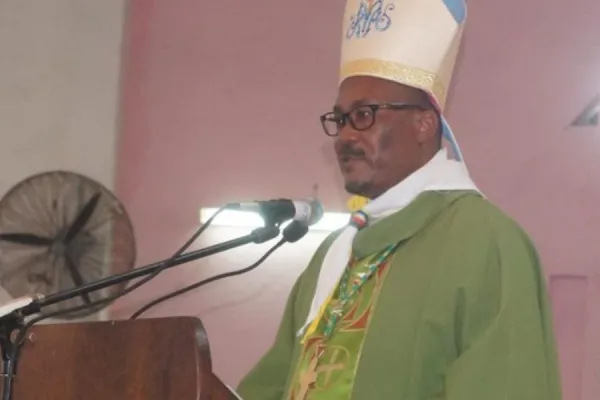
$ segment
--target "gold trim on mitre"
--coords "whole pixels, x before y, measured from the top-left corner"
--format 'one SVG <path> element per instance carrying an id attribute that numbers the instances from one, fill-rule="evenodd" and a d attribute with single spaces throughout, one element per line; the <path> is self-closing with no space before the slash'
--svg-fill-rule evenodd
<path id="1" fill-rule="evenodd" d="M 340 83 L 345 79 L 352 76 L 374 76 L 379 78 L 386 79 L 402 84 L 420 89 L 433 94 L 439 104 L 440 109 L 443 109 L 447 93 L 447 89 L 437 74 L 417 68 L 404 65 L 394 62 L 377 59 L 359 59 L 344 63 L 340 69 Z"/>

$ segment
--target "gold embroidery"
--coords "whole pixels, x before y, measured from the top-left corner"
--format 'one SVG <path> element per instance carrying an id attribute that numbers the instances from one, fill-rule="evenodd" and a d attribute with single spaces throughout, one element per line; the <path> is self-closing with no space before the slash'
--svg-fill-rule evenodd
<path id="1" fill-rule="evenodd" d="M 368 328 L 371 314 L 384 280 L 389 264 L 393 258 L 393 254 L 388 261 L 384 262 L 367 285 L 347 304 L 344 315 L 330 340 L 326 343 L 322 331 L 322 327 L 327 321 L 327 313 L 320 322 L 320 328 L 308 337 L 306 342 L 302 343 L 302 352 L 299 357 L 292 381 L 289 385 L 286 399 L 293 400 L 302 400 L 330 395 L 331 391 L 342 391 L 349 397 L 353 387 L 359 360 L 361 356 L 364 337 Z M 360 262 L 356 261 L 351 267 L 357 270 L 367 268 L 369 259 Z"/>
<path id="2" fill-rule="evenodd" d="M 399 83 L 419 88 L 431 92 L 435 97 L 439 104 L 441 109 L 443 109 L 447 93 L 447 89 L 440 79 L 438 75 L 421 69 L 404 65 L 394 62 L 375 59 L 359 59 L 343 64 L 340 70 L 340 81 L 350 76 L 359 75 L 376 76 L 392 80 Z"/>
<path id="3" fill-rule="evenodd" d="M 314 384 L 319 374 L 319 372 L 317 368 L 319 357 L 315 355 L 309 365 L 306 371 L 299 376 L 299 384 L 300 386 L 298 394 L 297 399 L 301 400 L 305 399 L 309 390 Z"/>
<path id="4" fill-rule="evenodd" d="M 336 371 L 343 371 L 346 365 L 347 361 L 347 354 L 341 349 L 337 348 L 334 351 L 328 363 L 321 366 L 317 369 L 319 376 L 322 372 L 325 376 L 323 383 L 323 387 L 328 387 L 331 382 L 331 374 Z M 341 353 L 342 357 L 342 361 L 338 363 L 339 359 Z"/>

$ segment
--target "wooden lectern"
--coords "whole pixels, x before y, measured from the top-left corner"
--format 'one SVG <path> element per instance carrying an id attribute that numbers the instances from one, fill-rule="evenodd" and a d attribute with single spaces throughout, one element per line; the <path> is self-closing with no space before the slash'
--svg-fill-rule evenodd
<path id="1" fill-rule="evenodd" d="M 232 400 L 237 398 L 213 373 L 207 336 L 200 319 L 189 317 L 166 318 L 78 323 L 67 323 L 33 326 L 21 351 L 14 382 L 13 400 L 221 400 Z"/>

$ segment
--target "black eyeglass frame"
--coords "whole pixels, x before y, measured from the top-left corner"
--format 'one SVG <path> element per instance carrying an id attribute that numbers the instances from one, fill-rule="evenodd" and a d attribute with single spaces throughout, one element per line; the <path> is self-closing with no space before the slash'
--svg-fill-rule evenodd
<path id="1" fill-rule="evenodd" d="M 345 126 L 348 122 L 353 129 L 357 131 L 364 131 L 369 129 L 375 124 L 377 111 L 382 110 L 418 110 L 425 111 L 431 108 L 422 105 L 409 103 L 396 102 L 394 103 L 366 104 L 357 106 L 349 111 L 344 113 L 332 111 L 324 114 L 319 117 L 325 134 L 330 137 L 337 137 L 341 128 Z M 366 125 L 358 127 L 351 116 L 352 113 L 365 108 L 370 110 L 372 114 L 371 121 Z M 326 126 L 326 122 L 334 122 L 337 126 L 334 134 L 329 132 Z"/>

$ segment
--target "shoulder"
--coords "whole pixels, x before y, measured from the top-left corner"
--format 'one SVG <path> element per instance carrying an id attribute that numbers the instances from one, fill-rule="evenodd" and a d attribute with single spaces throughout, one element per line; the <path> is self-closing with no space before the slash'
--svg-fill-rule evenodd
<path id="1" fill-rule="evenodd" d="M 445 266 L 451 270 L 458 286 L 467 287 L 473 293 L 479 293 L 473 298 L 480 299 L 487 297 L 499 299 L 519 299 L 523 306 L 528 302 L 535 302 L 543 289 L 544 283 L 543 267 L 537 250 L 533 241 L 519 223 L 492 202 L 480 196 L 465 196 L 450 207 L 447 217 L 452 223 L 448 225 L 448 242 L 444 249 Z"/>
<path id="2" fill-rule="evenodd" d="M 468 195 L 462 197 L 453 203 L 438 219 L 432 228 L 443 242 L 439 249 L 445 259 L 459 270 L 483 271 L 482 265 L 486 265 L 493 270 L 498 268 L 506 273 L 513 274 L 529 273 L 540 270 L 540 261 L 535 245 L 530 237 L 520 225 L 510 216 L 490 201 L 478 195 Z"/>
<path id="3" fill-rule="evenodd" d="M 497 244 L 508 242 L 525 244 L 529 246 L 533 246 L 531 239 L 527 233 L 518 222 L 489 200 L 478 195 L 468 195 L 460 198 L 450 206 L 446 214 L 446 222 L 451 222 L 452 230 L 459 230 L 467 236 L 482 235 Z"/>
<path id="4" fill-rule="evenodd" d="M 315 279 L 315 276 L 318 276 L 322 262 L 326 254 L 334 241 L 339 235 L 342 231 L 342 228 L 329 234 L 319 245 L 316 250 L 310 258 L 309 262 L 306 267 L 303 271 L 300 277 L 305 280 L 307 279 L 310 280 Z"/>

